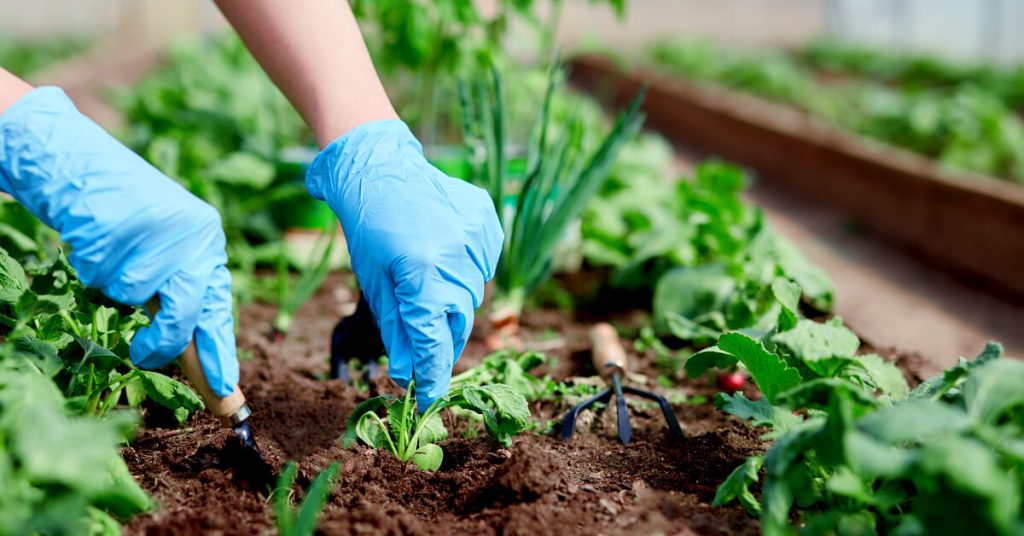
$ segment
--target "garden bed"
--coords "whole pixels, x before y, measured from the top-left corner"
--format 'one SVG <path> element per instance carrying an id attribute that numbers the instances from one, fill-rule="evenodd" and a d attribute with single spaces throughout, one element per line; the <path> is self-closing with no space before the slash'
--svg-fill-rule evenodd
<path id="1" fill-rule="evenodd" d="M 239 345 L 251 357 L 241 362 L 241 385 L 250 400 L 259 441 L 272 464 L 279 469 L 287 459 L 299 460 L 301 487 L 332 461 L 341 460 L 342 473 L 319 527 L 329 534 L 644 533 L 757 534 L 760 525 L 739 507 L 711 508 L 716 488 L 746 456 L 765 450 L 759 431 L 714 408 L 709 396 L 715 391 L 703 378 L 677 384 L 688 397 L 706 396 L 706 402 L 672 404 L 688 436 L 682 444 L 671 441 L 659 412 L 655 408 L 631 407 L 635 442 L 625 447 L 615 439 L 614 412 L 600 410 L 581 422 L 577 435 L 567 444 L 550 435 L 524 434 L 515 438 L 512 449 L 504 450 L 487 437 L 444 439 L 445 462 L 438 472 L 428 472 L 400 462 L 387 452 L 359 446 L 347 451 L 338 442 L 350 410 L 369 395 L 338 380 L 326 380 L 328 335 L 338 316 L 353 307 L 346 277 L 334 276 L 298 314 L 295 331 L 276 346 L 269 341 L 274 308 L 258 304 L 242 307 Z M 158 414 L 149 412 L 144 429 L 123 454 L 135 478 L 162 505 L 156 512 L 133 519 L 127 527 L 128 534 L 167 534 L 193 532 L 252 534 L 273 528 L 272 509 L 264 495 L 253 490 L 243 471 L 231 463 L 234 438 L 206 413 L 197 414 L 181 430 L 161 422 Z M 585 325 L 570 314 L 554 310 L 533 310 L 524 315 L 524 340 L 546 340 L 547 352 L 559 359 L 551 374 L 556 379 L 593 375 Z M 485 326 L 480 326 L 455 369 L 460 372 L 484 356 Z M 658 375 L 652 357 L 630 351 L 639 380 Z M 530 409 L 541 422 L 559 417 L 565 408 L 542 404 Z M 899 360 L 911 380 L 917 379 L 915 357 L 889 352 L 885 357 Z M 395 389 L 388 379 L 372 384 L 371 392 Z M 628 324 L 629 314 L 610 315 Z M 552 333 L 562 341 L 551 342 Z"/>
<path id="2" fill-rule="evenodd" d="M 728 89 L 695 84 L 649 72 L 626 73 L 609 60 L 591 55 L 574 60 L 572 67 L 573 82 L 620 106 L 645 82 L 652 86 L 645 103 L 649 126 L 658 129 L 670 138 L 757 169 L 761 177 L 780 184 L 815 201 L 836 208 L 883 235 L 901 243 L 960 274 L 1019 296 L 1024 295 L 1024 283 L 1019 276 L 1024 269 L 1024 189 L 976 174 L 950 171 L 921 156 L 840 131 L 803 113 Z"/>

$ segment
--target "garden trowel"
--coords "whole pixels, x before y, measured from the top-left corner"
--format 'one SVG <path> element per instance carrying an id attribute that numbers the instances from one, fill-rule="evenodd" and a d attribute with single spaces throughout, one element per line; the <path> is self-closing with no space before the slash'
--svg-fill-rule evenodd
<path id="1" fill-rule="evenodd" d="M 250 479 L 261 486 L 267 485 L 272 487 L 274 480 L 273 470 L 256 443 L 250 419 L 252 413 L 240 388 L 237 384 L 230 394 L 222 398 L 215 394 L 210 387 L 200 362 L 195 342 L 192 340 L 177 361 L 191 385 L 197 392 L 208 410 L 225 425 L 232 428 L 244 448 L 240 450 L 246 459 L 233 460 L 233 464 L 250 472 Z M 145 305 L 151 316 L 155 316 L 160 307 L 159 297 L 155 296 Z"/>

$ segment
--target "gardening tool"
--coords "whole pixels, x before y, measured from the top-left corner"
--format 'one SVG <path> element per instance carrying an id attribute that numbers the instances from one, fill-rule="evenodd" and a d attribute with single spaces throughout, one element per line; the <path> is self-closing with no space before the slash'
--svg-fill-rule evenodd
<path id="1" fill-rule="evenodd" d="M 567 442 L 574 433 L 578 416 L 580 412 L 598 402 L 608 402 L 614 393 L 616 401 L 618 434 L 621 442 L 626 445 L 631 441 L 632 433 L 625 396 L 627 393 L 656 401 L 659 405 L 668 425 L 670 433 L 674 438 L 683 439 L 684 435 L 679 423 L 668 401 L 662 396 L 652 392 L 621 385 L 627 369 L 627 357 L 615 329 L 608 323 L 598 323 L 589 331 L 592 344 L 592 358 L 595 369 L 611 383 L 610 387 L 572 408 L 565 416 L 562 423 L 562 439 Z"/>
<path id="2" fill-rule="evenodd" d="M 237 384 L 231 394 L 223 398 L 216 395 L 211 389 L 201 365 L 194 340 L 192 340 L 178 359 L 178 363 L 191 384 L 212 414 L 225 425 L 231 427 L 246 449 L 253 454 L 261 473 L 266 473 L 260 481 L 267 480 L 273 483 L 270 466 L 257 445 L 249 419 L 252 413 L 240 388 Z M 154 296 L 145 306 L 153 317 L 160 308 L 159 296 Z"/>
<path id="3" fill-rule="evenodd" d="M 351 381 L 348 363 L 352 359 L 356 359 L 365 365 L 363 380 L 368 381 L 377 377 L 379 373 L 378 359 L 386 352 L 378 326 L 367 301 L 360 296 L 355 312 L 339 321 L 332 333 L 330 378 Z"/>

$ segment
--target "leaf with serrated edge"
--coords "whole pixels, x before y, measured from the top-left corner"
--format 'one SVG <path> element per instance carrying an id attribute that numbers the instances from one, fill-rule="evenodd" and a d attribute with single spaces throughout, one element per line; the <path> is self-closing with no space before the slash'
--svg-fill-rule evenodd
<path id="1" fill-rule="evenodd" d="M 773 341 L 784 345 L 794 352 L 799 358 L 810 361 L 835 357 L 849 357 L 855 354 L 860 345 L 858 337 L 838 322 L 821 323 L 806 319 L 798 322 L 792 330 L 775 335 Z"/>
<path id="2" fill-rule="evenodd" d="M 778 394 L 792 388 L 800 383 L 801 377 L 797 370 L 788 366 L 780 356 L 767 351 L 762 343 L 740 333 L 727 333 L 719 338 L 718 346 L 721 350 L 737 357 L 749 371 L 752 378 L 769 402 L 773 401 Z"/>
<path id="3" fill-rule="evenodd" d="M 802 421 L 800 417 L 795 415 L 788 409 L 773 406 L 764 398 L 753 401 L 749 399 L 741 392 L 736 392 L 735 394 L 719 393 L 715 395 L 715 403 L 716 407 L 741 419 L 750 421 L 757 426 L 769 426 L 777 433 L 786 432 L 794 427 Z"/>

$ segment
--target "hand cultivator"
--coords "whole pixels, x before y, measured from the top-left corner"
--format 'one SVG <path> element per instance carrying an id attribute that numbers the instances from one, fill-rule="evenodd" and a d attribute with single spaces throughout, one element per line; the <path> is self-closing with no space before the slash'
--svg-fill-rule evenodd
<path id="1" fill-rule="evenodd" d="M 668 401 L 662 396 L 652 392 L 621 385 L 627 369 L 627 357 L 615 330 L 609 323 L 599 323 L 589 330 L 593 346 L 593 362 L 595 369 L 611 383 L 610 387 L 572 408 L 564 417 L 561 428 L 563 441 L 568 441 L 574 434 L 578 415 L 583 410 L 599 402 L 608 403 L 614 394 L 616 400 L 618 433 L 620 441 L 627 445 L 632 439 L 632 433 L 625 396 L 631 394 L 656 401 L 659 405 L 668 425 L 670 434 L 677 439 L 684 439 L 684 434 Z"/>

